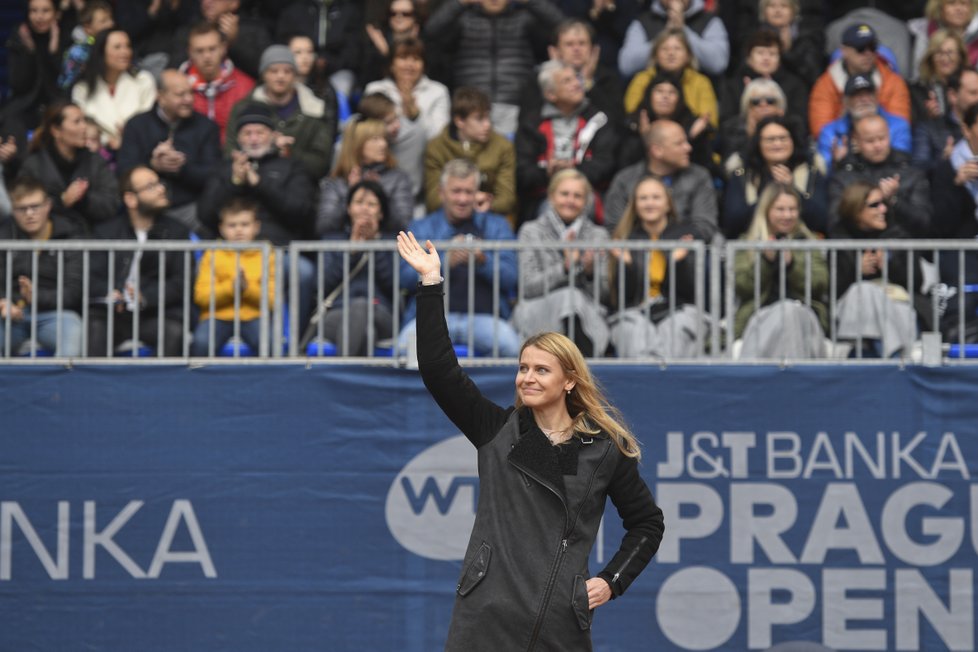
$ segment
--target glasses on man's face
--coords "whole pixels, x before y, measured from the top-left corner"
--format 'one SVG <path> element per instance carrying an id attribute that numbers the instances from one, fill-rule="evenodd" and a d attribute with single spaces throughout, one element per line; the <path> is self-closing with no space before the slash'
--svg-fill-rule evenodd
<path id="1" fill-rule="evenodd" d="M 147 184 L 140 188 L 133 188 L 133 192 L 137 194 L 144 192 L 148 190 L 154 190 L 163 186 L 163 182 L 158 179 L 154 181 Z"/>
<path id="2" fill-rule="evenodd" d="M 876 200 L 878 201 L 871 202 L 867 202 L 866 204 L 866 208 L 877 209 L 884 205 L 884 201 L 882 200 Z"/>
<path id="3" fill-rule="evenodd" d="M 876 53 L 876 45 L 867 45 L 857 48 L 853 48 L 860 54 L 864 54 L 867 52 L 871 52 Z"/>
<path id="4" fill-rule="evenodd" d="M 764 96 L 760 97 L 751 97 L 749 102 L 752 107 L 757 107 L 763 104 L 773 106 L 777 104 L 777 98 L 770 96 Z"/>
<path id="5" fill-rule="evenodd" d="M 48 206 L 48 200 L 40 203 L 21 205 L 16 205 L 12 208 L 14 213 L 20 215 L 29 215 L 40 212 Z"/>
<path id="6" fill-rule="evenodd" d="M 390 17 L 412 18 L 416 15 L 413 10 L 404 11 L 398 10 L 390 10 Z"/>

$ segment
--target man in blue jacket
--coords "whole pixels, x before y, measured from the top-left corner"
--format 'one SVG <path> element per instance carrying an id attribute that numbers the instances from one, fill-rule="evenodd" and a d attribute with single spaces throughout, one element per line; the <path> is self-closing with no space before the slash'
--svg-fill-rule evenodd
<path id="1" fill-rule="evenodd" d="M 475 205 L 480 175 L 475 163 L 464 159 L 455 159 L 447 163 L 443 169 L 440 182 L 442 208 L 413 223 L 410 228 L 419 242 L 436 241 L 471 242 L 471 246 L 442 253 L 445 264 L 449 331 L 453 342 L 467 346 L 478 354 L 496 357 L 516 357 L 519 351 L 520 338 L 507 320 L 511 311 L 510 300 L 515 294 L 518 281 L 517 258 L 513 250 L 484 251 L 476 244 L 481 240 L 515 240 L 515 236 L 505 217 L 493 213 L 476 211 Z M 400 334 L 400 344 L 403 348 L 415 332 L 415 308 L 413 295 L 417 286 L 417 276 L 408 264 L 402 261 L 400 275 L 401 287 L 413 294 L 404 316 L 405 325 Z M 498 294 L 494 292 L 494 280 L 498 273 Z M 469 290 L 471 277 L 473 289 L 471 296 Z"/>

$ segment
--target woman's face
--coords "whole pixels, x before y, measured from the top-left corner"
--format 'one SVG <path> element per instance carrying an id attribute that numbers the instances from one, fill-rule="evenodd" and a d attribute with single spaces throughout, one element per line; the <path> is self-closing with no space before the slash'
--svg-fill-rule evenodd
<path id="1" fill-rule="evenodd" d="M 568 178 L 559 183 L 550 195 L 549 199 L 557 214 L 565 223 L 570 223 L 582 213 L 587 203 L 587 187 L 584 179 L 574 178 Z"/>
<path id="2" fill-rule="evenodd" d="M 764 21 L 776 28 L 781 28 L 790 25 L 794 19 L 794 12 L 788 0 L 771 0 L 764 11 Z"/>
<path id="3" fill-rule="evenodd" d="M 668 192 L 662 183 L 654 179 L 645 179 L 635 187 L 635 212 L 643 226 L 659 225 L 667 219 L 669 204 Z"/>
<path id="4" fill-rule="evenodd" d="M 361 187 L 353 194 L 348 207 L 351 229 L 354 234 L 359 234 L 361 238 L 366 239 L 372 238 L 377 235 L 382 217 L 380 201 L 375 194 L 366 188 Z"/>
<path id="5" fill-rule="evenodd" d="M 393 59 L 391 65 L 391 70 L 392 78 L 400 85 L 405 85 L 411 88 L 415 86 L 420 79 L 424 71 L 424 63 L 422 59 L 416 56 L 410 55 L 408 56 L 398 56 Z"/>
<path id="6" fill-rule="evenodd" d="M 957 30 L 963 30 L 970 22 L 974 16 L 970 0 L 946 0 L 942 3 L 940 12 L 941 18 L 941 22 L 948 27 Z"/>
<path id="7" fill-rule="evenodd" d="M 361 161 L 361 165 L 368 165 L 382 163 L 387 163 L 388 147 L 387 139 L 382 136 L 376 136 L 367 139 L 364 143 L 362 150 Z"/>
<path id="8" fill-rule="evenodd" d="M 60 126 L 53 126 L 51 132 L 55 142 L 63 147 L 70 149 L 82 149 L 86 144 L 87 124 L 81 109 L 73 105 L 65 108 L 62 114 L 62 122 Z"/>
<path id="9" fill-rule="evenodd" d="M 855 224 L 858 229 L 862 231 L 884 231 L 887 225 L 886 220 L 887 207 L 883 200 L 882 192 L 877 189 L 873 189 L 868 195 L 863 207 L 856 217 Z"/>
<path id="10" fill-rule="evenodd" d="M 121 73 L 126 71 L 130 68 L 132 60 L 132 51 L 128 35 L 124 32 L 120 31 L 109 33 L 105 47 L 105 66 L 107 72 Z"/>
<path id="11" fill-rule="evenodd" d="M 390 4 L 389 15 L 389 25 L 393 34 L 403 34 L 411 32 L 417 25 L 417 19 L 415 9 L 413 3 L 409 0 L 395 0 Z"/>
<path id="12" fill-rule="evenodd" d="M 956 41 L 950 38 L 946 38 L 942 44 L 937 49 L 932 56 L 932 64 L 935 71 L 940 78 L 945 79 L 958 69 L 962 62 L 959 50 Z"/>
<path id="13" fill-rule="evenodd" d="M 660 83 L 652 88 L 650 95 L 652 110 L 656 117 L 670 117 L 676 112 L 679 100 L 679 92 L 677 88 L 670 83 Z"/>
<path id="14" fill-rule="evenodd" d="M 559 401 L 564 401 L 568 391 L 575 385 L 564 371 L 557 357 L 550 353 L 531 345 L 524 348 L 520 355 L 519 367 L 515 380 L 516 390 L 523 404 L 532 409 L 540 409 L 557 405 Z"/>
<path id="15" fill-rule="evenodd" d="M 791 234 L 797 226 L 799 219 L 799 208 L 797 199 L 793 195 L 785 194 L 780 194 L 771 205 L 767 213 L 769 231 L 775 236 L 787 236 Z"/>
<path id="16" fill-rule="evenodd" d="M 769 77 L 777 71 L 780 65 L 780 52 L 776 46 L 756 46 L 749 51 L 747 58 L 747 64 L 756 72 L 760 75 Z"/>
<path id="17" fill-rule="evenodd" d="M 40 34 L 44 34 L 49 32 L 52 26 L 57 19 L 57 14 L 55 4 L 50 0 L 30 0 L 28 7 L 28 22 L 31 29 L 35 32 Z"/>
<path id="18" fill-rule="evenodd" d="M 762 130 L 759 135 L 760 154 L 768 165 L 783 164 L 789 160 L 793 153 L 793 144 L 790 133 L 784 126 L 776 124 L 768 124 Z"/>
<path id="19" fill-rule="evenodd" d="M 660 69 L 669 72 L 677 72 L 682 70 L 689 62 L 689 54 L 683 42 L 677 37 L 673 36 L 668 38 L 662 42 L 656 52 L 656 66 Z"/>
<path id="20" fill-rule="evenodd" d="M 756 124 L 762 119 L 769 116 L 780 116 L 784 115 L 784 110 L 778 106 L 778 98 L 763 92 L 754 90 L 748 100 L 748 118 Z"/>
<path id="21" fill-rule="evenodd" d="M 295 60 L 297 74 L 304 78 L 308 77 L 312 69 L 316 57 L 313 44 L 311 39 L 305 36 L 295 36 L 289 42 L 289 48 L 292 53 Z"/>

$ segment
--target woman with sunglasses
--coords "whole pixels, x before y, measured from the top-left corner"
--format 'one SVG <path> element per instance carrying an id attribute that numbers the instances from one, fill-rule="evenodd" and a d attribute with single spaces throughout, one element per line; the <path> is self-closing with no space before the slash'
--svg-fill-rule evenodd
<path id="1" fill-rule="evenodd" d="M 363 64 L 361 70 L 361 78 L 364 84 L 384 78 L 388 71 L 394 43 L 407 38 L 419 38 L 421 30 L 421 23 L 418 9 L 413 0 L 389 0 L 386 16 L 386 21 L 379 24 L 367 23 L 365 27 L 366 33 Z"/>
<path id="2" fill-rule="evenodd" d="M 801 198 L 800 215 L 804 223 L 810 230 L 824 233 L 826 227 L 827 185 L 824 166 L 817 154 L 811 159 L 799 134 L 800 126 L 788 117 L 771 116 L 761 120 L 748 146 L 745 163 L 731 174 L 725 189 L 721 227 L 728 238 L 736 238 L 747 229 L 759 198 L 768 184 L 773 182 L 794 187 Z"/>
<path id="3" fill-rule="evenodd" d="M 832 239 L 865 241 L 867 246 L 861 249 L 840 250 L 837 255 L 835 291 L 838 302 L 835 309 L 839 339 L 855 342 L 862 339 L 862 349 L 855 351 L 854 357 L 891 357 L 908 354 L 918 331 L 914 300 L 923 283 L 918 252 L 903 250 L 887 250 L 874 245 L 879 240 L 910 239 L 910 235 L 897 224 L 891 224 L 888 218 L 888 206 L 879 187 L 862 180 L 851 183 L 844 191 L 838 208 L 839 218 L 828 233 Z"/>
<path id="4" fill-rule="evenodd" d="M 960 64 L 974 67 L 978 61 L 978 0 L 928 0 L 924 12 L 924 17 L 908 21 L 908 28 L 914 40 L 912 74 L 916 72 L 931 50 L 931 40 L 940 32 L 952 33 L 959 38 L 965 47 L 966 56 Z"/>
<path id="5" fill-rule="evenodd" d="M 758 123 L 764 118 L 771 116 L 785 116 L 787 100 L 783 91 L 775 81 L 763 78 L 757 78 L 748 83 L 740 97 L 739 114 L 726 118 L 723 122 L 714 145 L 714 150 L 720 154 L 724 176 L 728 176 L 739 167 L 743 167 L 747 152 L 747 147 L 756 130 Z"/>

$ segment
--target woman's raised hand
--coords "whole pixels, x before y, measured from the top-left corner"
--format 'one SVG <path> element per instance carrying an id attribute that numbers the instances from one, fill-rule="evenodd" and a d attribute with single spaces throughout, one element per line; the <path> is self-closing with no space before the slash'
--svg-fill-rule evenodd
<path id="1" fill-rule="evenodd" d="M 427 240 L 424 248 L 419 244 L 413 233 L 401 231 L 397 237 L 397 247 L 401 256 L 421 277 L 422 282 L 437 282 L 441 280 L 441 260 L 432 242 Z"/>

